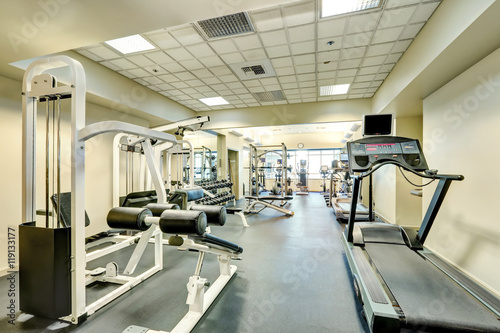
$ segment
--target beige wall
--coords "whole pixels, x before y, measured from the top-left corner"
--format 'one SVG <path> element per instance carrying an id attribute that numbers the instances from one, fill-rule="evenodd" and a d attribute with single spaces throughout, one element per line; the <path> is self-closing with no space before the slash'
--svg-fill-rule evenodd
<path id="1" fill-rule="evenodd" d="M 465 175 L 465 180 L 452 184 L 428 239 L 428 246 L 496 291 L 500 293 L 500 231 L 498 219 L 498 211 L 500 175 L 496 167 L 500 161 L 497 145 L 500 122 L 500 49 L 498 49 L 424 100 L 423 134 L 425 143 L 424 148 L 429 166 L 443 173 L 460 174 Z M 424 208 L 429 203 L 432 190 L 427 188 L 424 192 Z"/>

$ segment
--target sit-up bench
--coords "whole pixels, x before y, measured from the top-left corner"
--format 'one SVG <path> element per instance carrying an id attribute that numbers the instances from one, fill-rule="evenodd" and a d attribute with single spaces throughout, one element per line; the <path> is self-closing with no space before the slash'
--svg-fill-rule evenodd
<path id="1" fill-rule="evenodd" d="M 246 196 L 245 198 L 247 201 L 247 208 L 244 213 L 259 213 L 266 208 L 270 208 L 278 211 L 288 216 L 293 216 L 294 212 L 290 210 L 284 209 L 283 206 L 288 203 L 288 201 L 294 198 L 291 196 L 265 196 L 261 197 L 253 196 Z M 259 210 L 255 206 L 259 204 L 263 206 Z M 274 204 L 275 201 L 279 201 L 279 204 Z"/>

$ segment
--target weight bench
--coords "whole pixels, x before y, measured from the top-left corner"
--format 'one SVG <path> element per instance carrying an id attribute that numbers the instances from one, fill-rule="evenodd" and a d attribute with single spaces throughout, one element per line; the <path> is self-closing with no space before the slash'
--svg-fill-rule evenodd
<path id="1" fill-rule="evenodd" d="M 114 208 L 108 214 L 107 221 L 109 226 L 137 230 L 147 230 L 156 224 L 163 233 L 172 234 L 168 240 L 168 245 L 175 246 L 182 250 L 188 250 L 200 252 L 194 275 L 190 277 L 187 285 L 188 293 L 186 302 L 189 306 L 189 311 L 171 332 L 190 332 L 201 318 L 237 270 L 236 266 L 230 264 L 231 259 L 240 259 L 243 249 L 235 244 L 207 233 L 208 224 L 224 225 L 226 214 L 225 206 L 208 206 L 196 205 L 187 210 L 170 209 L 171 205 L 162 210 L 161 204 L 150 204 L 143 208 L 122 207 Z M 205 291 L 208 281 L 200 276 L 205 253 L 212 253 L 218 256 L 220 275 L 213 284 Z M 164 332 L 150 330 L 146 328 L 135 326 L 130 326 L 122 332 Z M 219 209 L 217 214 L 214 208 Z"/>
<path id="2" fill-rule="evenodd" d="M 228 214 L 237 215 L 240 217 L 243 223 L 244 227 L 249 227 L 248 223 L 247 222 L 242 208 L 232 207 L 227 207 L 226 210 Z"/>
<path id="3" fill-rule="evenodd" d="M 291 196 L 265 196 L 261 197 L 253 196 L 244 196 L 247 201 L 247 208 L 244 212 L 250 214 L 255 214 L 259 213 L 266 208 L 270 208 L 278 211 L 285 214 L 287 216 L 293 216 L 294 212 L 290 210 L 284 209 L 283 206 L 287 204 L 289 200 L 291 200 L 294 198 Z M 258 209 L 254 207 L 259 204 L 264 206 Z M 275 201 L 280 201 L 280 204 L 274 204 Z"/>

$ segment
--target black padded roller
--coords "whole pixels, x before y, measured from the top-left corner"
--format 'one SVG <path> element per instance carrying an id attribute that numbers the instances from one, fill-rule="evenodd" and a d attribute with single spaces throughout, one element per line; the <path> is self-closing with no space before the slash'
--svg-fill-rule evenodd
<path id="1" fill-rule="evenodd" d="M 199 205 L 193 205 L 190 210 L 200 211 L 204 211 L 207 216 L 207 223 L 209 224 L 213 224 L 222 226 L 225 224 L 227 216 L 226 208 L 223 206 L 200 205 Z"/>
<path id="2" fill-rule="evenodd" d="M 144 231 L 148 229 L 152 225 L 144 221 L 145 217 L 154 215 L 149 209 L 145 208 L 123 207 L 117 207 L 112 209 L 111 209 L 107 216 L 107 222 L 109 227 L 112 228 Z"/>
<path id="3" fill-rule="evenodd" d="M 162 232 L 172 234 L 203 235 L 207 226 L 207 216 L 203 211 L 181 210 L 165 210 L 160 217 L 159 225 Z"/>
<path id="4" fill-rule="evenodd" d="M 163 212 L 163 211 L 172 209 L 174 210 L 178 210 L 180 209 L 179 205 L 175 204 L 171 204 L 163 203 L 165 204 L 152 203 L 148 203 L 150 204 L 146 205 L 146 208 L 150 209 L 153 215 L 153 216 L 160 217 Z"/>

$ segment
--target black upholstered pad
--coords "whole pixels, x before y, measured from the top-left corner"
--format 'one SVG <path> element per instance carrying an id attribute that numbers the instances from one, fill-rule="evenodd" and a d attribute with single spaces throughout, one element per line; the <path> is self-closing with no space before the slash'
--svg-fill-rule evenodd
<path id="1" fill-rule="evenodd" d="M 236 254 L 239 254 L 243 252 L 243 249 L 236 244 L 230 242 L 212 235 L 206 233 L 201 236 L 190 236 L 189 238 L 193 240 L 198 243 L 204 244 L 226 251 L 230 251 Z"/>

